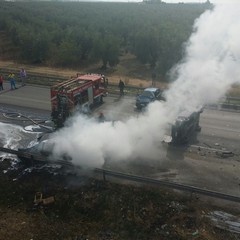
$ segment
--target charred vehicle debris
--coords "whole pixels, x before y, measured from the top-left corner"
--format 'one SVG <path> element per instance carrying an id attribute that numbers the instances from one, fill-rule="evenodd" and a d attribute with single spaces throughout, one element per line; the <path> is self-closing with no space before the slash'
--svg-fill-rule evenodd
<path id="1" fill-rule="evenodd" d="M 172 145 L 181 145 L 189 143 L 195 137 L 197 132 L 201 131 L 201 128 L 199 124 L 200 116 L 200 115 L 203 111 L 203 107 L 198 111 L 191 112 L 187 111 L 182 111 L 177 118 L 175 122 L 171 127 L 171 132 L 170 136 L 171 140 L 169 143 Z M 166 99 L 163 91 L 158 88 L 154 87 L 144 89 L 142 93 L 137 95 L 136 102 L 136 107 L 138 110 L 142 110 L 146 108 L 149 104 L 155 101 L 166 101 Z"/>
<path id="2" fill-rule="evenodd" d="M 174 124 L 172 125 L 171 130 L 171 135 L 172 139 L 171 144 L 177 144 L 177 145 L 189 143 L 188 142 L 195 137 L 197 132 L 201 131 L 201 128 L 199 124 L 200 116 L 200 115 L 203 111 L 201 108 L 201 110 L 193 112 L 193 113 L 186 112 L 186 111 L 181 113 L 177 118 Z"/>
<path id="3" fill-rule="evenodd" d="M 49 162 L 51 161 L 56 162 L 52 156 L 53 151 L 54 147 L 54 143 L 50 141 L 50 139 L 51 135 L 47 134 L 43 134 L 42 136 L 38 138 L 36 143 L 33 146 L 25 148 L 20 148 L 18 149 L 19 153 L 18 156 L 20 160 L 27 163 L 30 155 L 31 159 L 34 161 L 39 161 L 40 164 L 42 162 L 40 161 L 48 160 L 49 158 Z M 60 160 L 59 158 L 57 161 L 70 162 L 71 159 L 65 155 L 63 155 Z"/>
<path id="4" fill-rule="evenodd" d="M 59 164 L 65 167 L 73 168 L 72 160 L 70 156 L 67 152 L 63 154 L 56 159 L 53 155 L 54 146 L 55 142 L 51 141 L 51 137 L 52 133 L 44 133 L 38 138 L 36 142 L 29 147 L 23 148 L 19 148 L 18 150 L 14 150 L 0 147 L 0 151 L 15 154 L 23 163 L 27 165 L 44 164 L 46 163 L 51 164 Z M 171 140 L 169 143 L 170 146 L 185 146 L 190 143 L 195 136 L 196 136 L 197 132 L 201 130 L 199 123 L 200 113 L 203 111 L 199 111 L 193 113 L 189 115 L 184 115 L 185 113 L 179 116 L 176 120 L 175 124 L 172 125 L 171 130 Z"/>

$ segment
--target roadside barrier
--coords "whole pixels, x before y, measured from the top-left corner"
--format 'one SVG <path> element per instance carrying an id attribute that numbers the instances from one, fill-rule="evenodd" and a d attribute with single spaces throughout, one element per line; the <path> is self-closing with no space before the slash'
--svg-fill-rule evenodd
<path id="1" fill-rule="evenodd" d="M 227 194 L 196 187 L 177 183 L 164 180 L 159 180 L 151 178 L 118 172 L 104 169 L 96 168 L 92 170 L 97 174 L 101 174 L 103 178 L 103 182 L 107 180 L 106 177 L 112 177 L 127 180 L 144 184 L 155 185 L 172 189 L 174 189 L 186 192 L 194 193 L 210 197 L 236 202 L 240 203 L 240 197 Z M 29 164 L 33 165 L 37 162 L 43 164 L 59 164 L 66 167 L 70 167 L 73 170 L 78 168 L 81 169 L 81 167 L 75 166 L 71 162 L 62 160 L 51 160 L 46 157 L 44 157 L 39 154 L 35 154 L 25 151 L 21 151 L 0 147 L 0 152 L 3 152 L 17 155 L 17 156 L 25 159 L 24 162 L 29 165 Z"/>

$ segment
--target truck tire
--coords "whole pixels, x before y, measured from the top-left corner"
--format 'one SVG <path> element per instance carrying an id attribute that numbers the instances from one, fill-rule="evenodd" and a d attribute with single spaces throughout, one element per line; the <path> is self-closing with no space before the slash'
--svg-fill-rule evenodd
<path id="1" fill-rule="evenodd" d="M 103 96 L 101 94 L 100 99 L 100 104 L 103 104 Z"/>

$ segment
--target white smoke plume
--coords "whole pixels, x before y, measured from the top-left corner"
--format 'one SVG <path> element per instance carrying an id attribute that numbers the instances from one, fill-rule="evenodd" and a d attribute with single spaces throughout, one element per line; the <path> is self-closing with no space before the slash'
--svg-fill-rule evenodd
<path id="1" fill-rule="evenodd" d="M 141 156 L 142 158 L 159 157 L 159 146 L 163 138 L 167 125 L 174 122 L 180 111 L 185 109 L 191 112 L 206 104 L 215 102 L 225 94 L 232 84 L 240 82 L 240 19 L 238 15 L 240 11 L 240 4 L 233 4 L 218 5 L 211 11 L 205 12 L 196 22 L 194 28 L 194 32 L 189 40 L 186 49 L 186 55 L 183 61 L 175 68 L 174 73 L 176 77 L 174 82 L 171 87 L 166 93 L 167 99 L 166 103 L 162 103 L 156 102 L 150 105 L 148 111 L 138 118 L 134 117 L 124 121 L 118 121 L 114 123 L 109 122 L 99 123 L 81 116 L 72 119 L 71 126 L 66 127 L 55 133 L 51 141 L 53 141 L 55 146 L 53 152 L 56 157 L 66 153 L 72 157 L 74 163 L 82 166 L 97 167 L 101 167 L 105 161 L 109 159 L 117 161 L 125 159 L 133 159 Z"/>
<path id="2" fill-rule="evenodd" d="M 240 7 L 240 3 L 225 4 L 217 5 L 213 11 L 207 11 L 196 21 L 194 29 L 195 31 L 192 35 L 187 46 L 185 60 L 175 68 L 175 73 L 177 76 L 177 80 L 176 80 L 167 94 L 168 100 L 168 104 L 176 110 L 183 106 L 191 111 L 197 108 L 201 105 L 218 101 L 234 83 L 240 82 L 240 70 L 239 66 L 240 62 L 240 48 L 239 44 L 240 38 L 240 21 L 238 17 Z"/>
<path id="3" fill-rule="evenodd" d="M 73 119 L 71 126 L 64 128 L 57 132 L 52 140 L 55 144 L 54 151 L 54 156 L 60 156 L 66 153 L 72 157 L 74 163 L 84 166 L 95 167 L 101 167 L 104 163 L 106 159 L 110 159 L 113 161 L 123 160 L 140 156 L 145 156 L 149 158 L 149 153 L 155 154 L 153 153 L 161 141 L 165 130 L 161 129 L 161 128 L 168 120 L 160 115 L 164 113 L 164 107 L 162 110 L 149 113 L 138 118 L 131 118 L 125 122 L 121 121 L 99 123 L 92 119 L 87 119 L 83 116 L 79 116 Z"/>

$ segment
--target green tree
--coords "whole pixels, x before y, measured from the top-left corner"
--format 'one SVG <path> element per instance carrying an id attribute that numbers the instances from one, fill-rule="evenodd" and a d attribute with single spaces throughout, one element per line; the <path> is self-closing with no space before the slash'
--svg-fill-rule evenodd
<path id="1" fill-rule="evenodd" d="M 30 61 L 32 63 L 40 63 L 44 62 L 48 59 L 50 48 L 50 44 L 51 46 L 49 39 L 47 35 L 43 33 L 34 34 L 29 32 L 26 30 L 24 31 L 23 31 L 18 34 L 19 38 L 19 45 L 21 49 L 21 57 L 22 59 Z M 26 35 L 25 31 L 29 33 L 27 34 Z"/>
<path id="2" fill-rule="evenodd" d="M 135 45 L 134 52 L 138 59 L 144 64 L 145 64 L 149 63 L 151 67 L 154 67 L 155 66 L 158 59 L 159 53 L 158 54 L 159 48 L 159 40 L 157 34 L 153 31 L 149 31 L 146 33 L 139 33 L 135 38 Z"/>
<path id="3" fill-rule="evenodd" d="M 27 4 L 19 1 L 11 2 L 5 1 L 1 3 L 0 12 L 0 29 L 11 41 L 15 48 L 19 50 L 22 59 L 28 62 L 40 62 L 46 64 L 53 64 L 61 66 L 73 66 L 81 64 L 101 63 L 104 69 L 114 66 L 118 64 L 120 55 L 129 52 L 135 55 L 138 60 L 144 64 L 149 64 L 151 68 L 156 70 L 158 75 L 164 76 L 169 70 L 182 56 L 182 46 L 192 32 L 192 27 L 195 19 L 204 11 L 212 7 L 207 4 L 150 4 L 128 3 L 105 3 L 40 1 L 31 1 Z"/>
<path id="4" fill-rule="evenodd" d="M 107 66 L 113 67 L 119 63 L 120 42 L 119 39 L 111 35 L 107 35 L 102 38 L 96 39 L 95 40 L 93 50 L 91 54 L 92 59 L 93 58 L 100 59 L 102 62 L 102 69 L 107 69 Z"/>
<path id="5" fill-rule="evenodd" d="M 59 46 L 55 47 L 52 53 L 52 57 L 50 61 L 55 65 L 64 66 L 69 66 L 78 65 L 80 61 L 81 57 L 81 50 L 80 46 L 76 46 L 78 45 L 73 41 L 65 40 L 62 42 L 61 42 Z"/>

